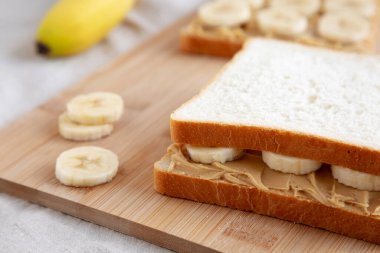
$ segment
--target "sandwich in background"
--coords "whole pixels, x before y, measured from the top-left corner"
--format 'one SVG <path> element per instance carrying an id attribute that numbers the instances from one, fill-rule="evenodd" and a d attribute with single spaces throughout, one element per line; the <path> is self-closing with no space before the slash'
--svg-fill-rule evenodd
<path id="1" fill-rule="evenodd" d="M 374 52 L 375 48 L 376 35 L 378 28 L 379 0 L 266 0 L 211 0 L 200 6 L 196 17 L 181 31 L 180 40 L 180 46 L 183 51 L 230 57 L 239 50 L 246 39 L 252 37 L 265 37 L 291 41 L 314 46 L 331 48 L 339 50 L 361 52 Z"/>

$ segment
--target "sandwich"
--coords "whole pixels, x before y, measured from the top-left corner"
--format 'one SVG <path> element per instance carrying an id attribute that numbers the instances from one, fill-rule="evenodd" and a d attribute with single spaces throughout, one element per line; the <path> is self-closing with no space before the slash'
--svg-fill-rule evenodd
<path id="1" fill-rule="evenodd" d="M 380 57 L 341 52 L 270 39 L 254 39 L 248 41 L 242 50 L 224 67 L 201 93 L 184 104 L 172 113 L 170 119 L 172 144 L 165 155 L 154 166 L 155 191 L 169 196 L 249 211 L 315 227 L 374 243 L 380 244 Z"/>
<path id="2" fill-rule="evenodd" d="M 376 33 L 378 29 L 379 5 L 379 0 L 259 0 L 212 0 L 206 2 L 199 7 L 196 17 L 181 31 L 180 40 L 181 49 L 188 52 L 199 53 L 229 57 L 236 53 L 242 46 L 245 40 L 251 37 L 265 37 L 281 39 L 321 47 L 332 48 L 338 50 L 361 52 L 373 52 L 375 48 Z"/>

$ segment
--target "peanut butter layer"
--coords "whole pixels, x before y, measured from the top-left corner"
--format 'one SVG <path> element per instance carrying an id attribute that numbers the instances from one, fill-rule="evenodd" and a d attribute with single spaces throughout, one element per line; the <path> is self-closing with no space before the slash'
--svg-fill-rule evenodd
<path id="1" fill-rule="evenodd" d="M 270 169 L 262 160 L 260 155 L 250 153 L 246 153 L 240 159 L 222 164 L 217 162 L 209 165 L 192 162 L 179 144 L 173 144 L 168 148 L 168 152 L 161 162 L 161 167 L 166 169 L 170 172 L 209 180 L 220 181 L 252 187 L 265 191 L 269 191 L 278 194 L 319 202 L 328 206 L 345 209 L 345 210 L 380 219 L 380 192 L 372 192 L 360 190 L 343 185 L 336 181 L 332 176 L 329 166 L 324 166 L 315 172 L 306 175 L 300 176 L 278 172 Z"/>

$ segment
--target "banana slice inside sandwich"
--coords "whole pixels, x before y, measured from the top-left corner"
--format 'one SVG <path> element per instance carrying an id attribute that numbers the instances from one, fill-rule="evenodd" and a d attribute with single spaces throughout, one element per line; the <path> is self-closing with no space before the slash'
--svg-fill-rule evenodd
<path id="1" fill-rule="evenodd" d="M 276 8 L 288 8 L 293 9 L 301 14 L 308 16 L 312 15 L 318 12 L 321 6 L 320 1 L 321 0 L 271 0 L 270 2 L 270 6 Z"/>
<path id="2" fill-rule="evenodd" d="M 123 99 L 119 95 L 109 92 L 96 92 L 92 93 L 79 95 L 70 100 L 67 104 L 67 110 L 68 116 L 72 121 L 83 124 L 90 125 L 97 125 L 101 124 L 112 123 L 118 121 L 122 115 L 124 108 Z"/>
<path id="3" fill-rule="evenodd" d="M 93 186 L 105 183 L 111 181 L 116 174 L 119 166 L 118 157 L 111 151 L 102 148 L 89 146 L 75 148 L 62 152 L 57 159 L 56 164 L 55 173 L 56 177 L 62 184 L 70 186 L 83 187 Z"/>
<path id="4" fill-rule="evenodd" d="M 373 17 L 376 13 L 376 4 L 374 0 L 326 0 L 323 7 L 324 11 L 328 12 L 345 11 L 354 12 L 368 18 Z"/>
<path id="5" fill-rule="evenodd" d="M 89 125 L 84 125 L 76 123 L 70 120 L 70 119 L 65 112 L 59 116 L 58 124 L 59 126 L 59 131 L 60 135 L 66 139 L 70 140 L 79 141 L 87 141 L 99 139 L 103 137 L 111 134 L 113 130 L 113 124 Z"/>
<path id="6" fill-rule="evenodd" d="M 207 2 L 200 7 L 198 11 L 198 16 L 203 24 L 210 26 L 219 26 L 234 27 L 248 22 L 251 16 L 250 6 L 248 2 L 243 0 L 216 0 Z"/>
<path id="7" fill-rule="evenodd" d="M 307 18 L 296 11 L 292 9 L 286 8 L 271 8 L 265 9 L 260 11 L 257 15 L 257 22 L 260 30 L 265 33 L 273 33 L 286 36 L 293 36 L 301 34 L 305 32 L 307 28 L 308 24 Z"/>
<path id="8" fill-rule="evenodd" d="M 185 147 L 191 159 L 195 162 L 206 164 L 210 164 L 214 162 L 218 162 L 223 163 L 237 159 L 241 157 L 243 153 L 243 150 L 234 148 L 216 147 L 217 148 L 203 147 L 195 146 L 187 144 Z"/>
<path id="9" fill-rule="evenodd" d="M 359 42 L 365 39 L 369 36 L 371 28 L 370 22 L 365 18 L 357 14 L 350 12 L 330 12 L 323 15 L 320 19 L 318 25 L 318 33 L 323 37 L 329 40 L 338 42 L 347 43 L 352 43 Z"/>
<path id="10" fill-rule="evenodd" d="M 380 191 L 380 176 L 373 175 L 366 173 L 357 171 L 347 168 L 341 166 L 333 165 L 331 168 L 333 176 L 336 179 L 341 183 L 348 186 L 356 188 L 360 190 L 373 191 Z"/>
<path id="11" fill-rule="evenodd" d="M 265 151 L 263 151 L 262 154 L 263 161 L 273 170 L 280 171 L 286 173 L 290 173 L 298 175 L 304 175 L 317 170 L 321 167 L 322 163 L 317 161 L 306 159 L 287 156 L 274 153 Z"/>

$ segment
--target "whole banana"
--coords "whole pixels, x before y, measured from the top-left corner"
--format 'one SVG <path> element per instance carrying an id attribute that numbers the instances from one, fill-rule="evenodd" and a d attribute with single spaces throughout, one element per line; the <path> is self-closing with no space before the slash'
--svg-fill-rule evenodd
<path id="1" fill-rule="evenodd" d="M 92 46 L 106 36 L 108 32 L 122 20 L 127 12 L 134 4 L 135 0 L 61 0 L 53 6 L 42 21 L 37 33 L 36 44 L 36 49 L 39 54 L 50 56 L 65 56 L 78 53 Z"/>

